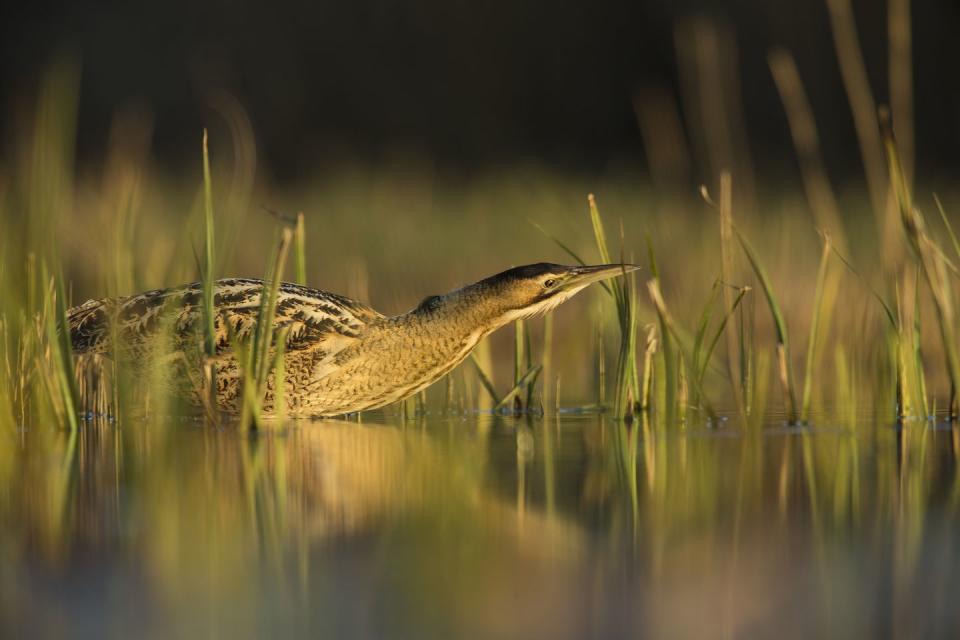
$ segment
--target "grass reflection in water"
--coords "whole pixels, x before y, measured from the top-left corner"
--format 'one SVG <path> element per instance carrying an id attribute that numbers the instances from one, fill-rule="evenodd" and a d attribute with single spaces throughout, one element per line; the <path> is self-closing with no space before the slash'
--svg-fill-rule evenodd
<path id="1" fill-rule="evenodd" d="M 257 435 L 187 423 L 158 427 L 87 422 L 74 436 L 37 429 L 20 433 L 18 454 L 3 460 L 0 602 L 4 629 L 41 637 L 64 635 L 203 634 L 250 636 L 297 631 L 361 636 L 612 637 L 646 633 L 689 636 L 818 635 L 872 636 L 887 629 L 898 635 L 953 632 L 957 623 L 946 595 L 956 585 L 957 432 L 922 422 L 896 427 L 818 421 L 818 428 L 768 427 L 740 430 L 732 419 L 719 429 L 665 430 L 642 422 L 629 427 L 594 416 L 539 420 L 447 417 L 398 422 L 388 415 L 372 425 L 340 421 L 297 424 Z"/>

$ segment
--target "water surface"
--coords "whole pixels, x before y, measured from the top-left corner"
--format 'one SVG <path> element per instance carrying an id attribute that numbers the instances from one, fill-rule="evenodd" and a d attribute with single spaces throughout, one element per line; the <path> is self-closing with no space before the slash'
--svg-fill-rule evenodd
<path id="1" fill-rule="evenodd" d="M 762 428 L 741 427 L 733 417 L 717 426 L 655 427 L 640 421 L 628 427 L 596 415 L 541 418 L 475 416 L 426 416 L 406 421 L 387 415 L 377 420 L 306 422 L 254 435 L 182 419 L 163 424 L 88 422 L 76 436 L 40 426 L 3 435 L 0 549 L 0 635 L 7 637 L 362 637 L 377 638 L 878 637 L 957 636 L 960 624 L 954 597 L 960 585 L 958 431 L 926 420 L 902 425 L 821 421 L 813 428 L 786 427 L 774 420 Z"/>

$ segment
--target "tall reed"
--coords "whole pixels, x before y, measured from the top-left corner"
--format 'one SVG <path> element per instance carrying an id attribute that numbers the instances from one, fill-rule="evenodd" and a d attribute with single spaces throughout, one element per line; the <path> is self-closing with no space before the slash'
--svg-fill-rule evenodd
<path id="1" fill-rule="evenodd" d="M 636 342 L 638 308 L 634 276 L 624 273 L 624 277 L 614 278 L 609 285 L 614 299 L 620 335 L 620 345 L 617 362 L 615 414 L 618 418 L 625 418 L 634 411 L 634 405 L 641 396 L 640 390 L 639 369 L 637 365 Z M 613 264 L 608 248 L 603 222 L 594 195 L 590 194 L 588 198 L 589 212 L 597 248 L 602 264 Z M 623 229 L 621 224 L 620 230 L 621 248 L 620 263 L 625 264 L 623 252 Z"/>
<path id="2" fill-rule="evenodd" d="M 809 331 L 806 355 L 805 370 L 800 419 L 804 423 L 808 421 L 812 398 L 816 351 L 822 322 L 824 291 L 826 283 L 829 260 L 832 252 L 830 239 L 829 235 L 823 235 L 823 249 L 819 265 L 814 294 L 813 311 Z"/>
<path id="3" fill-rule="evenodd" d="M 264 424 L 263 402 L 271 372 L 275 372 L 274 383 L 274 411 L 284 413 L 285 398 L 277 395 L 276 391 L 283 388 L 282 374 L 282 364 L 277 374 L 277 361 L 282 361 L 286 332 L 274 330 L 273 326 L 282 277 L 293 235 L 289 228 L 283 228 L 278 246 L 263 283 L 257 320 L 250 343 L 243 348 L 243 379 L 241 421 L 241 427 L 258 427 Z M 269 357 L 271 346 L 275 349 L 273 358 Z"/>
<path id="4" fill-rule="evenodd" d="M 900 213 L 900 220 L 913 258 L 922 273 L 932 296 L 951 389 L 951 399 L 955 399 L 960 379 L 960 354 L 958 354 L 955 305 L 953 297 L 953 283 L 951 279 L 957 272 L 937 243 L 929 236 L 923 214 L 914 204 L 910 187 L 902 165 L 889 110 L 882 108 L 879 112 L 879 120 L 889 175 Z M 954 414 L 954 407 L 950 406 L 950 414 Z"/>
<path id="5" fill-rule="evenodd" d="M 721 280 L 729 286 L 737 282 L 736 257 L 736 247 L 734 241 L 732 177 L 728 170 L 720 174 L 720 195 L 719 208 L 721 267 Z M 729 324 L 725 331 L 727 351 L 727 369 L 731 383 L 734 397 L 741 417 L 745 418 L 749 412 L 748 391 L 748 364 L 745 351 L 746 345 L 742 331 L 743 325 L 741 314 L 741 332 L 739 336 Z M 733 309 L 733 292 L 730 286 L 722 288 L 725 309 Z"/>
<path id="6" fill-rule="evenodd" d="M 296 283 L 303 285 L 307 285 L 306 248 L 306 234 L 304 213 L 298 212 L 296 218 L 294 233 L 296 274 Z"/>
<path id="7" fill-rule="evenodd" d="M 215 322 L 216 318 L 215 301 L 215 230 L 213 200 L 208 145 L 208 134 L 204 128 L 202 141 L 203 187 L 204 219 L 204 258 L 201 269 L 202 304 L 201 313 L 203 325 L 204 383 L 204 391 L 208 412 L 212 418 L 216 419 L 217 398 L 216 393 L 217 386 L 216 355 L 216 337 Z"/>
<path id="8" fill-rule="evenodd" d="M 48 394 L 57 414 L 62 422 L 74 433 L 79 427 L 79 397 L 75 372 L 70 335 L 67 329 L 66 306 L 63 279 L 58 274 L 51 276 L 45 263 L 42 269 L 44 282 L 49 282 L 43 301 L 42 322 L 43 337 L 46 344 L 45 360 L 39 366 L 43 369 L 42 378 L 46 381 Z"/>
<path id="9" fill-rule="evenodd" d="M 658 278 L 654 278 L 647 282 L 648 291 L 661 323 L 677 345 L 677 350 L 679 354 L 676 385 L 679 389 L 682 381 L 690 385 L 694 392 L 694 397 L 698 398 L 698 403 L 704 410 L 710 419 L 716 418 L 716 413 L 702 390 L 698 376 L 693 373 L 686 374 L 682 372 L 694 372 L 693 356 L 692 350 L 684 346 L 681 331 L 667 307 L 662 295 Z M 680 401 L 682 394 L 677 397 L 677 403 L 670 414 L 681 417 L 685 414 L 685 406 Z"/>
<path id="10" fill-rule="evenodd" d="M 735 229 L 736 235 L 751 266 L 762 288 L 773 321 L 777 342 L 777 356 L 779 377 L 785 400 L 786 408 L 786 418 L 789 423 L 795 423 L 798 419 L 798 408 L 792 366 L 789 336 L 785 318 L 778 303 L 771 283 L 768 276 L 751 244 L 740 232 Z"/>

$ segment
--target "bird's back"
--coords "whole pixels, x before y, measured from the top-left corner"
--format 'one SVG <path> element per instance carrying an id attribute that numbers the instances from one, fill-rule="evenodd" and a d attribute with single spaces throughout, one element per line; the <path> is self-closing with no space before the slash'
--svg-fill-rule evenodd
<path id="1" fill-rule="evenodd" d="M 175 367 L 161 382 L 198 405 L 202 402 L 196 375 L 202 365 L 202 286 L 198 282 L 181 287 L 153 290 L 134 296 L 91 300 L 68 311 L 68 322 L 73 349 L 84 362 L 86 356 L 106 356 L 125 355 L 134 366 L 147 366 L 164 361 Z M 339 353 L 358 343 L 368 327 L 384 317 L 360 302 L 342 296 L 294 284 L 284 283 L 280 285 L 271 327 L 273 334 L 285 328 L 285 375 L 289 383 L 286 399 L 289 408 L 296 411 L 318 400 L 307 395 L 317 376 L 329 375 L 340 367 L 334 362 Z M 233 347 L 252 337 L 258 321 L 264 282 L 256 279 L 226 279 L 215 282 L 214 290 L 217 398 L 223 410 L 238 410 L 242 384 L 241 369 Z M 263 405 L 265 411 L 273 411 L 273 382 L 269 382 Z"/>
<path id="2" fill-rule="evenodd" d="M 180 287 L 152 290 L 133 296 L 91 300 L 68 311 L 68 321 L 73 349 L 77 354 L 110 352 L 116 343 L 135 352 L 143 351 L 156 338 L 167 334 L 173 341 L 174 349 L 198 349 L 202 323 L 202 288 L 199 282 Z M 355 338 L 367 324 L 383 316 L 367 306 L 346 297 L 294 284 L 284 283 L 280 286 L 273 323 L 273 330 L 287 329 L 287 349 L 295 351 L 317 345 L 332 337 Z M 247 339 L 255 329 L 265 283 L 258 279 L 225 279 L 216 281 L 214 291 L 216 345 L 218 354 L 230 350 L 233 341 Z"/>

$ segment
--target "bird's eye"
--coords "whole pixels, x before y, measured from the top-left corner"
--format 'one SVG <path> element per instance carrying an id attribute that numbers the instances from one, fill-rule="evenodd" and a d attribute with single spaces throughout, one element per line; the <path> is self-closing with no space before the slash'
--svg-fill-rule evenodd
<path id="1" fill-rule="evenodd" d="M 556 284 L 556 280 L 554 279 L 548 279 L 543 283 L 544 287 L 548 288 L 552 288 Z"/>

